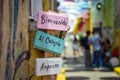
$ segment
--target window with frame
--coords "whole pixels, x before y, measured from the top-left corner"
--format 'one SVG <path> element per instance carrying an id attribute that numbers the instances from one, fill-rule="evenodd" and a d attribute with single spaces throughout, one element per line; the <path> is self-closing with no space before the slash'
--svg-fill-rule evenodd
<path id="1" fill-rule="evenodd" d="M 37 19 L 37 15 L 38 11 L 42 11 L 43 9 L 43 0 L 30 0 L 29 3 L 29 19 L 32 19 L 36 21 Z"/>

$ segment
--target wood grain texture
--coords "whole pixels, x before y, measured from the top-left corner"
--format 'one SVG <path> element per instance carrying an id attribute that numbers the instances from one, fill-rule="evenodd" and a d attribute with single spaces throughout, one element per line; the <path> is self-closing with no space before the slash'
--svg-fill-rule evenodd
<path id="1" fill-rule="evenodd" d="M 48 11 L 51 10 L 50 3 L 51 0 L 44 0 L 43 5 L 43 9 L 44 11 Z M 60 32 L 61 31 L 50 30 L 45 31 L 49 34 L 53 35 L 57 37 L 59 36 Z M 47 76 L 42 76 L 42 80 L 51 80 L 55 80 L 56 76 L 54 75 L 49 75 Z M 56 57 L 56 55 L 48 52 L 45 52 L 44 56 L 45 58 L 49 58 Z M 53 78 L 54 79 L 52 79 L 52 78 Z"/>
<path id="2" fill-rule="evenodd" d="M 47 76 L 39 76 L 41 77 L 35 76 L 35 60 L 36 58 L 51 57 L 57 57 L 55 56 L 57 55 L 46 52 L 38 50 L 33 48 L 33 43 L 36 31 L 34 30 L 30 30 L 29 32 L 28 19 L 28 0 L 0 0 L 0 80 L 55 80 L 55 75 Z M 44 30 L 49 34 L 51 34 L 55 36 L 60 37 L 60 35 L 61 31 L 57 31 L 47 30 L 48 31 Z M 50 4 L 49 2 L 51 0 L 43 0 L 48 2 L 47 3 L 44 3 L 44 5 L 45 10 L 48 10 Z M 45 7 L 48 3 L 49 4 L 46 9 L 46 7 Z"/>
<path id="3" fill-rule="evenodd" d="M 14 57 L 13 55 L 15 62 L 16 60 L 15 67 L 15 72 L 14 77 L 15 75 L 14 79 L 17 80 L 27 80 L 28 78 L 28 60 L 30 56 L 29 51 L 29 37 L 28 28 L 29 30 L 28 25 L 28 0 L 19 0 L 15 0 L 14 5 L 18 11 L 14 9 L 14 28 L 13 33 L 14 31 L 13 36 L 14 46 L 13 44 L 14 48 L 15 49 L 11 51 L 14 52 Z M 16 20 L 16 16 L 17 18 L 19 19 L 17 20 Z M 16 2 L 18 1 L 18 3 Z M 18 15 L 18 17 L 17 16 Z"/>
<path id="4" fill-rule="evenodd" d="M 1 0 L 0 3 L 1 1 L 3 5 L 3 9 L 1 9 L 2 13 L 5 13 L 1 15 L 2 19 L 2 22 L 0 21 L 2 24 L 2 29 L 1 27 L 2 32 L 1 43 L 0 41 L 1 48 L 0 46 L 1 56 L 0 54 L 1 60 L 0 58 L 1 69 L 0 80 L 27 80 L 28 78 L 28 67 L 29 51 L 29 45 L 28 28 L 28 6 L 27 1 L 29 0 Z"/>
<path id="5" fill-rule="evenodd" d="M 46 76 L 44 76 L 43 75 L 42 80 L 56 80 L 56 75 L 50 75 Z M 47 33 L 53 35 L 57 37 L 59 37 L 60 31 L 48 30 L 47 29 Z M 45 52 L 44 56 L 45 58 L 49 58 L 56 57 L 56 55 L 48 52 Z"/>
<path id="6" fill-rule="evenodd" d="M 9 1 L 5 0 L 4 2 L 3 0 L 3 11 L 4 15 L 3 13 L 2 27 L 3 25 L 2 32 L 2 40 L 1 38 L 2 42 L 1 45 L 2 43 L 1 54 L 1 66 L 2 64 L 1 69 L 1 74 L 2 72 L 1 77 L 1 79 L 4 80 L 8 78 L 9 77 L 10 78 L 9 74 L 8 76 L 8 71 L 10 71 L 9 67 L 10 68 L 11 68 L 9 64 L 10 64 L 10 49 L 11 51 L 10 47 L 11 43 L 10 45 L 10 36 L 11 38 L 10 34 L 9 36 L 10 30 L 9 26 L 10 27 L 9 21 L 10 23 L 9 18 L 9 4 L 8 6 Z M 7 69 L 6 71 L 6 67 L 8 67 Z M 9 63 L 8 61 L 9 59 Z"/>
<path id="7" fill-rule="evenodd" d="M 0 0 L 0 80 L 2 80 L 3 71 L 2 68 L 2 58 L 1 60 L 2 56 L 1 58 L 2 52 L 2 39 L 3 33 L 2 35 L 3 31 L 2 32 L 3 28 L 3 0 Z"/>
<path id="8" fill-rule="evenodd" d="M 41 76 L 35 76 L 35 70 L 36 58 L 42 58 L 44 55 L 44 51 L 33 48 L 34 40 L 36 32 L 36 30 L 30 30 L 29 34 L 30 42 L 29 41 L 30 45 L 30 54 L 31 56 L 29 60 L 29 80 L 41 80 Z"/>

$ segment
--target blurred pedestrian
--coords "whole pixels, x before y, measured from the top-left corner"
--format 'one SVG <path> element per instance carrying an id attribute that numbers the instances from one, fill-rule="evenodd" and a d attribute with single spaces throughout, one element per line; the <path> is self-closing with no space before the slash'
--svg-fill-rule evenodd
<path id="1" fill-rule="evenodd" d="M 65 37 L 64 40 L 64 51 L 62 55 L 61 55 L 63 59 L 66 59 L 67 55 L 67 49 L 69 46 L 69 44 L 68 37 Z"/>
<path id="2" fill-rule="evenodd" d="M 103 48 L 102 52 L 103 58 L 103 63 L 105 67 L 107 67 L 110 59 L 111 58 L 110 47 L 111 44 L 109 39 L 107 37 L 104 41 L 103 45 L 102 49 Z"/>
<path id="3" fill-rule="evenodd" d="M 103 69 L 103 61 L 101 47 L 101 38 L 98 32 L 94 30 L 93 33 L 93 35 L 90 40 L 90 44 L 91 42 L 93 46 L 93 66 L 96 70 L 99 66 L 100 71 L 101 70 Z"/>
<path id="4" fill-rule="evenodd" d="M 81 44 L 83 47 L 85 51 L 85 67 L 88 68 L 91 66 L 91 58 L 90 49 L 90 45 L 89 41 L 90 31 L 88 31 L 87 30 L 86 35 L 81 41 Z"/>
<path id="5" fill-rule="evenodd" d="M 79 54 L 79 44 L 77 39 L 75 35 L 74 36 L 73 45 L 73 49 L 74 59 L 76 59 L 77 58 L 77 54 Z"/>

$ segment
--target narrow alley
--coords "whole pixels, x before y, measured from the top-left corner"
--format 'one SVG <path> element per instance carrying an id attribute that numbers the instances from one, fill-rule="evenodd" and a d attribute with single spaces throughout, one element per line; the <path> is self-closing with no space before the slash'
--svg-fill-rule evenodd
<path id="1" fill-rule="evenodd" d="M 100 71 L 98 70 L 94 70 L 93 68 L 86 69 L 84 63 L 84 54 L 83 53 L 79 53 L 80 57 L 79 55 L 76 60 L 73 55 L 72 47 L 70 47 L 66 49 L 65 57 L 66 57 L 64 60 L 64 66 L 66 70 L 66 74 L 67 80 L 120 80 L 120 77 L 115 73 L 113 73 L 115 72 L 107 69 Z"/>
<path id="2" fill-rule="evenodd" d="M 120 80 L 120 0 L 0 0 L 0 80 Z"/>

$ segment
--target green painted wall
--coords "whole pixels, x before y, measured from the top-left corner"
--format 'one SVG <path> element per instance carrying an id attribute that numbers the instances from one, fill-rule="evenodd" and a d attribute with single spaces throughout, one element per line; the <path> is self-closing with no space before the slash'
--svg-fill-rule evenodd
<path id="1" fill-rule="evenodd" d="M 107 27 L 114 28 L 114 0 L 104 0 L 103 5 L 103 14 L 104 26 Z"/>

